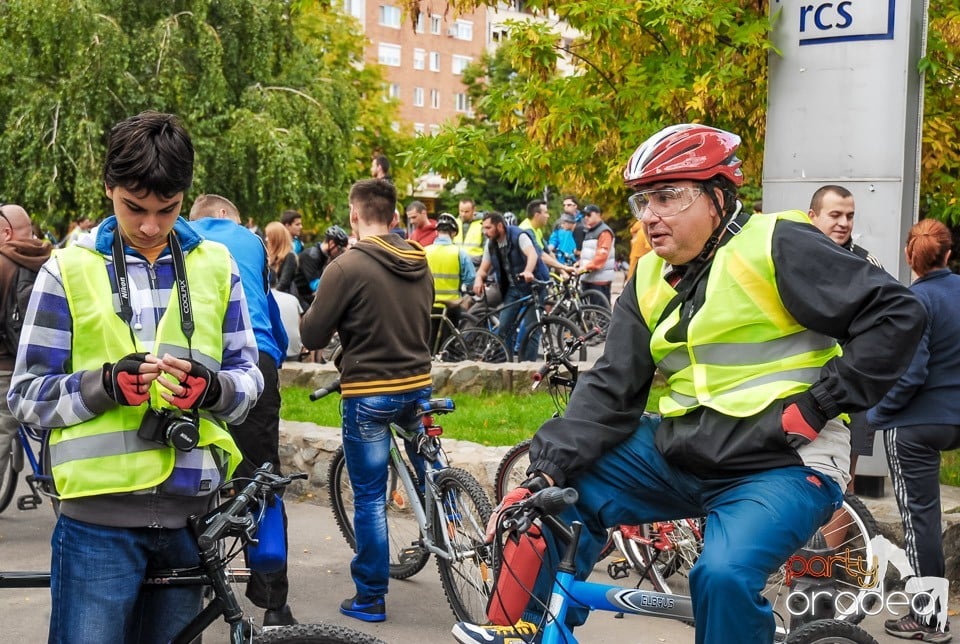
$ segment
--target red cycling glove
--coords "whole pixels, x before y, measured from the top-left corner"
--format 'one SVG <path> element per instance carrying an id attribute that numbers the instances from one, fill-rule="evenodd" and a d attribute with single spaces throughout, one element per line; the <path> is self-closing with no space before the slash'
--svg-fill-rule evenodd
<path id="1" fill-rule="evenodd" d="M 781 421 L 783 430 L 786 434 L 787 442 L 792 448 L 796 449 L 815 440 L 828 419 L 811 393 L 806 392 L 785 408 L 783 412 Z"/>
<path id="2" fill-rule="evenodd" d="M 115 363 L 105 363 L 102 368 L 102 382 L 107 393 L 110 398 L 121 405 L 130 406 L 138 406 L 148 400 L 150 396 L 150 385 L 144 382 L 139 368 L 146 360 L 147 352 L 128 354 Z"/>
<path id="3" fill-rule="evenodd" d="M 189 371 L 180 383 L 184 390 L 181 394 L 174 396 L 173 403 L 176 407 L 185 410 L 202 407 L 209 407 L 215 405 L 219 400 L 221 392 L 221 387 L 217 378 L 217 374 L 198 362 L 189 360 L 191 366 Z"/>

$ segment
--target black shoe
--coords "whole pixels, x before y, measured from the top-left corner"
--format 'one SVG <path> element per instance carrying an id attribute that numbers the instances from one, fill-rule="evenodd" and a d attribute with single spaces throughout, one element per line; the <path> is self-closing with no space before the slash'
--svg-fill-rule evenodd
<path id="1" fill-rule="evenodd" d="M 289 605 L 285 604 L 280 609 L 269 609 L 264 613 L 263 624 L 264 627 L 282 626 L 288 626 L 295 625 L 299 623 L 293 616 Z"/>
<path id="2" fill-rule="evenodd" d="M 340 604 L 340 612 L 345 615 L 367 622 L 382 622 L 386 619 L 384 598 L 380 597 L 369 599 L 361 599 L 358 594 L 353 597 L 346 599 Z"/>

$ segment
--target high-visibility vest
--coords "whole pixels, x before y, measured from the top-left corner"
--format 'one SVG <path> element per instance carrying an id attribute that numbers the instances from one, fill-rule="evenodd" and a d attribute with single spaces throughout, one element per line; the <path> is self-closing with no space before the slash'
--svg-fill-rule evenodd
<path id="1" fill-rule="evenodd" d="M 454 300 L 458 298 L 460 294 L 460 248 L 453 244 L 439 244 L 435 243 L 425 248 L 427 261 L 434 279 L 435 293 L 434 305 Z"/>
<path id="2" fill-rule="evenodd" d="M 679 323 L 682 306 L 676 306 L 661 324 L 658 320 L 676 293 L 663 277 L 664 260 L 650 252 L 639 260 L 636 272 L 636 290 L 639 308 L 652 333 L 650 348 L 653 359 L 668 381 L 669 393 L 660 399 L 659 410 L 664 417 L 680 416 L 700 406 L 707 407 L 733 417 L 749 417 L 762 411 L 775 401 L 806 390 L 820 378 L 821 367 L 842 352 L 835 339 L 808 329 L 797 322 L 784 306 L 777 289 L 772 254 L 772 240 L 775 223 L 783 218 L 809 224 L 806 215 L 797 210 L 784 213 L 751 217 L 740 233 L 718 249 L 707 279 L 705 302 L 690 320 L 685 341 L 670 341 L 666 335 Z"/>
<path id="3" fill-rule="evenodd" d="M 482 220 L 475 219 L 468 223 L 460 222 L 458 233 L 453 239 L 454 243 L 459 247 L 467 251 L 468 255 L 472 257 L 482 257 L 483 253 L 485 239 L 483 234 L 482 225 Z"/>
<path id="4" fill-rule="evenodd" d="M 613 230 L 603 222 L 591 229 L 586 231 L 581 248 L 580 262 L 583 267 L 589 264 L 597 254 L 599 237 L 602 232 L 607 231 L 613 236 Z M 615 257 L 614 239 L 611 243 L 610 250 L 604 264 L 600 269 L 584 274 L 582 278 L 583 282 L 611 283 L 615 275 L 616 264 Z"/>
<path id="5" fill-rule="evenodd" d="M 83 423 L 50 431 L 50 452 L 54 479 L 60 497 L 66 499 L 143 490 L 159 485 L 169 477 L 175 466 L 175 449 L 137 437 L 137 431 L 149 405 L 145 403 L 137 407 L 119 406 Z M 55 251 L 67 300 L 73 320 L 71 364 L 74 371 L 101 369 L 104 363 L 117 361 L 130 352 L 146 350 L 137 341 L 135 350 L 129 345 L 130 330 L 115 312 L 113 296 L 104 256 L 88 248 L 73 246 Z M 188 276 L 203 276 L 189 281 L 190 303 L 194 311 L 195 330 L 191 339 L 193 358 L 215 372 L 219 370 L 222 353 L 222 322 L 229 302 L 231 286 L 230 255 L 225 246 L 204 241 L 184 256 Z M 180 327 L 179 291 L 174 287 L 166 310 L 159 322 L 155 342 L 149 351 L 158 356 L 167 353 L 180 358 L 189 358 L 186 339 Z M 200 413 L 198 449 L 219 449 L 227 463 L 225 475 L 229 477 L 243 458 L 237 446 L 221 423 L 205 412 Z M 173 407 L 160 397 L 161 386 L 155 382 L 151 386 L 150 406 L 156 409 Z"/>

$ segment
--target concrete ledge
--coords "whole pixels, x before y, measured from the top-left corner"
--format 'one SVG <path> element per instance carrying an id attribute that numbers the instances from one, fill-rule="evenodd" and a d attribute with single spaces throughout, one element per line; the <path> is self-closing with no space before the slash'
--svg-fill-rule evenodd
<path id="1" fill-rule="evenodd" d="M 510 392 L 520 395 L 530 394 L 532 377 L 539 367 L 541 363 L 530 362 L 495 364 L 465 361 L 456 363 L 434 363 L 432 370 L 434 396 L 453 396 L 457 394 L 470 394 L 474 395 L 497 392 Z M 328 385 L 337 378 L 337 372 L 332 364 L 302 363 L 290 362 L 284 364 L 280 372 L 280 386 L 296 386 L 314 389 Z"/>

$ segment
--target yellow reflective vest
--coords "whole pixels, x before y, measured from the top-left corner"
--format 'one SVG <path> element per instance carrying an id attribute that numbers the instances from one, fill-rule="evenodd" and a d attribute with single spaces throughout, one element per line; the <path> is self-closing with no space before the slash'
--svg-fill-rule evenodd
<path id="1" fill-rule="evenodd" d="M 455 244 L 467 251 L 468 255 L 472 257 L 482 257 L 484 246 L 484 237 L 482 229 L 482 220 L 475 219 L 468 223 L 459 222 L 459 229 L 457 234 L 453 239 Z"/>
<path id="2" fill-rule="evenodd" d="M 678 324 L 682 306 L 678 306 L 658 325 L 659 319 L 676 292 L 663 278 L 664 261 L 652 252 L 639 259 L 636 272 L 636 289 L 639 308 L 652 333 L 650 348 L 653 359 L 667 380 L 670 392 L 659 400 L 660 412 L 665 417 L 680 416 L 702 405 L 733 417 L 746 417 L 759 413 L 775 401 L 806 390 L 819 379 L 821 366 L 842 352 L 835 340 L 801 326 L 785 308 L 778 293 L 772 256 L 772 239 L 775 223 L 781 219 L 808 222 L 806 215 L 799 210 L 751 217 L 740 233 L 718 250 L 707 278 L 705 301 L 689 322 L 686 340 L 678 342 L 667 339 L 668 331 Z"/>
<path id="3" fill-rule="evenodd" d="M 53 477 L 60 497 L 66 499 L 143 490 L 162 484 L 173 472 L 176 456 L 174 448 L 139 438 L 136 433 L 149 404 L 145 403 L 137 407 L 119 406 L 83 423 L 50 431 L 50 450 Z M 128 353 L 146 351 L 137 340 L 135 349 L 130 344 L 130 329 L 116 313 L 104 255 L 87 248 L 73 246 L 54 252 L 60 268 L 65 293 L 73 320 L 71 356 L 73 371 L 101 369 L 104 363 L 117 361 Z M 222 324 L 230 296 L 230 257 L 226 247 L 205 241 L 184 256 L 188 276 L 203 276 L 189 281 L 190 299 L 196 327 L 191 340 L 194 359 L 217 371 L 222 357 Z M 149 351 L 157 355 L 166 353 L 183 358 L 189 357 L 186 339 L 181 330 L 178 289 L 172 289 L 170 301 L 158 324 L 156 341 Z M 226 476 L 230 476 L 243 457 L 223 424 L 201 411 L 199 449 L 217 449 L 223 457 L 217 461 L 227 463 Z M 157 409 L 172 406 L 160 397 L 161 385 L 153 382 L 149 405 Z"/>
<path id="4" fill-rule="evenodd" d="M 455 300 L 460 296 L 460 247 L 453 244 L 440 244 L 434 243 L 425 248 L 427 261 L 434 279 L 435 295 L 434 306 L 450 301 Z"/>

